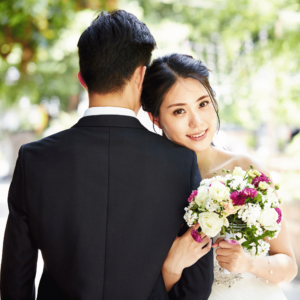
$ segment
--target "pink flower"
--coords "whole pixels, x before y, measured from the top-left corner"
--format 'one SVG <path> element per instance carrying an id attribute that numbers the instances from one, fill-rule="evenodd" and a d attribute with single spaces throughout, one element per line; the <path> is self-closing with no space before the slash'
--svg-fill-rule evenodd
<path id="1" fill-rule="evenodd" d="M 257 190 L 255 189 L 250 188 L 246 188 L 242 191 L 243 195 L 245 195 L 247 197 L 251 197 L 252 199 L 257 196 Z"/>
<path id="2" fill-rule="evenodd" d="M 263 175 L 254 178 L 252 181 L 252 184 L 257 188 L 260 182 L 264 182 L 263 181 L 270 184 L 273 182 L 268 178 L 267 177 L 265 174 L 261 173 Z"/>
<path id="3" fill-rule="evenodd" d="M 191 232 L 191 234 L 193 238 L 197 243 L 201 243 L 203 240 L 201 236 L 201 235 L 197 230 L 193 229 Z"/>
<path id="4" fill-rule="evenodd" d="M 278 218 L 276 222 L 279 224 L 281 222 L 282 218 L 282 212 L 280 208 L 279 207 L 275 208 L 275 209 L 278 214 Z"/>
<path id="5" fill-rule="evenodd" d="M 244 194 L 242 190 L 242 192 L 236 191 L 232 193 L 231 193 L 230 197 L 232 200 L 233 205 L 244 205 L 245 203 L 245 201 L 247 197 L 248 196 Z"/>
<path id="6" fill-rule="evenodd" d="M 239 244 L 238 241 L 237 241 L 233 239 L 226 239 L 228 240 L 224 240 L 227 241 L 229 244 L 234 245 L 238 245 Z"/>
<path id="7" fill-rule="evenodd" d="M 197 190 L 193 190 L 191 194 L 188 198 L 188 202 L 190 202 L 195 198 L 193 197 L 197 196 L 198 192 Z"/>

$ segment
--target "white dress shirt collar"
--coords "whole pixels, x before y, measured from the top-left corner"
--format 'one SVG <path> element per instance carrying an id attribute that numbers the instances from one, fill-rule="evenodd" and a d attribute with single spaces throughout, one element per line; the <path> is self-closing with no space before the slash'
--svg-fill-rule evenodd
<path id="1" fill-rule="evenodd" d="M 134 117 L 136 118 L 137 117 L 134 111 L 130 109 L 118 107 L 89 107 L 85 112 L 83 117 L 97 115 L 120 115 Z"/>

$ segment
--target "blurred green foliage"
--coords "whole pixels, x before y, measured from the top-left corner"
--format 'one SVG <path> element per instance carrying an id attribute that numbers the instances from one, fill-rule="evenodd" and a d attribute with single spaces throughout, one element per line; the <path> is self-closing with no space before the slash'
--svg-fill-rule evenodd
<path id="1" fill-rule="evenodd" d="M 91 12 L 102 9 L 107 10 L 115 8 L 115 1 L 78 0 L 1 0 L 0 5 L 0 81 L 6 84 L 1 84 L 0 91 L 1 106 L 4 110 L 23 96 L 29 97 L 32 103 L 39 103 L 43 98 L 60 97 L 62 108 L 67 110 L 68 99 L 70 95 L 78 94 L 80 89 L 76 79 L 76 72 L 78 68 L 78 63 L 76 47 L 78 38 L 78 33 L 83 31 L 89 24 L 92 19 Z M 89 9 L 90 13 L 83 17 L 81 12 L 85 9 Z M 21 74 L 15 73 L 15 67 Z"/>
<path id="2" fill-rule="evenodd" d="M 197 58 L 203 60 L 212 71 L 211 82 L 218 98 L 222 122 L 239 124 L 249 129 L 257 129 L 261 123 L 289 124 L 291 126 L 300 126 L 299 114 L 300 110 L 300 57 L 300 4 L 299 0 L 209 0 L 140 0 L 136 1 L 124 0 L 120 1 L 72 0 L 1 0 L 0 5 L 0 79 L 1 83 L 0 90 L 1 109 L 6 109 L 25 95 L 34 103 L 40 103 L 44 98 L 59 97 L 62 110 L 71 110 L 70 101 L 82 90 L 77 81 L 78 62 L 76 45 L 81 32 L 89 25 L 99 9 L 123 8 L 135 14 L 148 25 L 158 42 L 159 49 L 153 57 L 169 52 L 191 53 Z M 12 66 L 21 72 L 18 80 L 11 80 L 17 77 Z"/>
<path id="3" fill-rule="evenodd" d="M 300 61 L 299 57 L 300 49 L 300 0 L 243 0 L 239 1 L 231 0 L 194 0 L 178 1 L 174 0 L 156 1 L 139 0 L 140 5 L 144 8 L 144 18 L 147 23 L 157 23 L 164 19 L 171 19 L 175 22 L 189 25 L 188 39 L 195 57 L 204 61 L 212 71 L 212 84 L 217 93 L 221 112 L 222 120 L 231 123 L 238 123 L 250 129 L 255 129 L 263 122 L 270 122 L 273 118 L 275 123 L 285 123 L 296 126 L 300 125 L 299 113 L 300 109 Z"/>

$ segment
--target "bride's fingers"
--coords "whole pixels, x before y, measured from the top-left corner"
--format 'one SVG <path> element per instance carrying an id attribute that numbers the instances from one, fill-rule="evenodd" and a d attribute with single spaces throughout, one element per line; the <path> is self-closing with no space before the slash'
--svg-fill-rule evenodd
<path id="1" fill-rule="evenodd" d="M 201 252 L 202 256 L 209 252 L 211 248 L 212 241 L 209 237 L 208 239 L 209 239 L 205 247 L 201 248 Z"/>
<path id="2" fill-rule="evenodd" d="M 232 249 L 219 248 L 216 250 L 216 254 L 220 256 L 228 256 L 234 253 L 232 250 Z"/>
<path id="3" fill-rule="evenodd" d="M 191 230 L 198 230 L 199 226 L 200 227 L 199 223 L 197 223 L 192 227 L 191 227 L 185 232 L 183 236 L 187 236 L 192 238 L 191 232 L 193 231 Z"/>
<path id="4" fill-rule="evenodd" d="M 212 248 L 216 248 L 220 246 L 219 245 L 220 242 L 225 240 L 224 237 L 219 237 L 221 238 L 218 238 L 212 246 Z"/>
<path id="5" fill-rule="evenodd" d="M 202 247 L 207 244 L 209 243 L 210 239 L 208 236 L 205 236 L 202 241 L 202 242 L 198 244 L 202 246 Z"/>
<path id="6" fill-rule="evenodd" d="M 199 225 L 201 224 L 197 223 L 192 227 L 190 228 L 196 230 L 201 226 Z"/>
<path id="7" fill-rule="evenodd" d="M 223 256 L 217 255 L 216 258 L 218 261 L 219 262 L 225 263 L 229 264 L 229 263 L 231 260 L 231 258 L 227 256 Z"/>
<path id="8" fill-rule="evenodd" d="M 230 268 L 230 264 L 222 262 L 219 262 L 219 265 L 223 268 L 227 270 Z"/>
<path id="9" fill-rule="evenodd" d="M 220 241 L 219 243 L 219 247 L 223 248 L 224 249 L 229 249 L 235 247 L 235 245 L 229 244 L 227 241 L 223 240 L 225 241 Z"/>

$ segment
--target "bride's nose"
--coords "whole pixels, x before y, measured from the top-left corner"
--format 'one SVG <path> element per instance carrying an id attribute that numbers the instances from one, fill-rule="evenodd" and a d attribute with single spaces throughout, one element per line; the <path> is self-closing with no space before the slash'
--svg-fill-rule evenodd
<path id="1" fill-rule="evenodd" d="M 189 127 L 194 128 L 198 127 L 199 125 L 203 124 L 203 122 L 202 118 L 200 114 L 195 112 L 192 112 L 190 116 L 189 123 Z"/>

